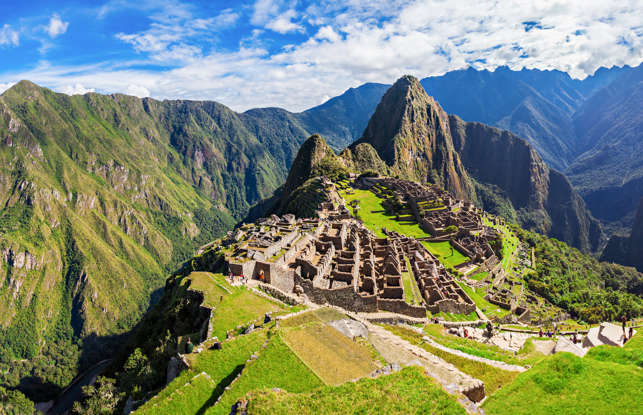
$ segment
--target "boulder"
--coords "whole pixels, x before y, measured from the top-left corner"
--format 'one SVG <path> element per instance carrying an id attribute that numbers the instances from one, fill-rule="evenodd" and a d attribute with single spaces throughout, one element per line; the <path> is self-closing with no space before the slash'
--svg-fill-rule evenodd
<path id="1" fill-rule="evenodd" d="M 334 328 L 344 335 L 352 340 L 356 337 L 368 338 L 368 330 L 365 325 L 357 321 L 350 319 L 342 319 L 329 322 L 328 325 Z"/>
<path id="2" fill-rule="evenodd" d="M 553 350 L 553 353 L 565 352 L 569 352 L 579 357 L 584 357 L 588 349 L 584 349 L 573 343 L 565 337 L 561 336 L 556 343 Z"/>
<path id="3" fill-rule="evenodd" d="M 603 322 L 599 327 L 598 337 L 602 343 L 614 346 L 623 346 L 623 331 L 622 327 L 608 322 Z"/>
<path id="4" fill-rule="evenodd" d="M 604 344 L 603 343 L 599 338 L 599 333 L 600 327 L 592 327 L 588 332 L 582 343 L 583 348 L 587 348 L 594 347 Z"/>

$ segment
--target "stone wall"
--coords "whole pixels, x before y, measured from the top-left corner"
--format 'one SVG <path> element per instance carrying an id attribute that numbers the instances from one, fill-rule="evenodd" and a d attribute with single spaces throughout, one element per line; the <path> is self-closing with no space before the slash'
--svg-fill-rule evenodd
<path id="1" fill-rule="evenodd" d="M 406 315 L 411 317 L 420 318 L 425 318 L 427 313 L 426 307 L 420 306 L 414 306 L 407 303 L 403 300 L 397 299 L 386 299 L 380 298 L 377 305 L 379 310 L 386 311 Z"/>
<path id="2" fill-rule="evenodd" d="M 343 308 L 347 310 L 358 312 L 377 312 L 377 298 L 375 295 L 369 296 L 362 296 L 355 292 L 353 285 L 335 289 L 325 289 L 314 286 L 312 281 L 304 279 L 295 273 L 294 278 L 295 284 L 301 286 L 304 292 L 309 298 L 313 302 L 317 304 L 329 304 Z"/>
<path id="3" fill-rule="evenodd" d="M 475 304 L 472 304 L 460 302 L 450 299 L 444 299 L 438 301 L 431 305 L 427 307 L 431 313 L 435 314 L 440 312 L 462 314 L 468 314 L 474 312 L 476 308 Z"/>
<path id="4" fill-rule="evenodd" d="M 230 261 L 227 265 L 228 272 L 229 272 L 236 276 L 243 275 L 247 277 L 251 277 L 254 275 L 255 265 L 256 261 L 234 262 Z"/>

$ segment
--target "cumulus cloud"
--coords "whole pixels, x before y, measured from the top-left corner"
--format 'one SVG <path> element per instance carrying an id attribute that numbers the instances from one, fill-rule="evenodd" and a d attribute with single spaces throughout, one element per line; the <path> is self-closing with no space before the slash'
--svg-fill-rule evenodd
<path id="1" fill-rule="evenodd" d="M 46 31 L 52 39 L 66 32 L 70 23 L 62 21 L 59 15 L 54 13 L 51 17 L 48 26 L 46 27 Z"/>
<path id="2" fill-rule="evenodd" d="M 78 83 L 77 83 L 73 85 L 66 85 L 61 88 L 58 89 L 59 92 L 69 95 L 83 95 L 87 93 L 94 92 L 95 92 L 95 88 L 85 88 L 82 84 Z"/>
<path id="3" fill-rule="evenodd" d="M 105 92 L 122 92 L 158 98 L 209 99 L 221 102 L 237 110 L 263 106 L 281 106 L 291 110 L 302 110 L 364 82 L 391 83 L 406 72 L 423 78 L 470 66 L 492 70 L 502 64 L 514 68 L 562 69 L 578 79 L 591 74 L 600 66 L 638 65 L 643 59 L 643 11 L 636 0 L 613 2 L 578 0 L 559 2 L 496 1 L 490 0 L 447 2 L 436 0 L 348 0 L 340 5 L 330 0 L 321 0 L 310 6 L 301 6 L 299 2 L 280 0 L 257 0 L 248 11 L 251 24 L 255 27 L 251 36 L 243 38 L 236 50 L 206 49 L 191 39 L 211 36 L 216 17 L 196 19 L 186 10 L 174 15 L 158 14 L 146 31 L 118 35 L 120 39 L 155 62 L 176 63 L 161 71 L 139 69 L 107 64 L 89 68 L 37 68 L 30 72 L 0 77 L 0 81 L 25 78 L 54 87 L 80 83 Z M 299 36 L 305 40 L 270 52 L 261 45 L 273 45 L 280 35 L 296 29 L 287 22 L 307 28 Z M 292 9 L 282 26 L 272 22 Z"/>
<path id="4" fill-rule="evenodd" d="M 254 5 L 254 10 L 251 19 L 251 23 L 257 26 L 261 26 L 278 33 L 283 34 L 294 32 L 299 32 L 303 31 L 303 26 L 295 21 L 299 14 L 294 8 L 287 7 L 284 1 L 276 0 L 257 0 Z"/>
<path id="5" fill-rule="evenodd" d="M 146 88 L 140 85 L 133 84 L 129 84 L 124 94 L 136 96 L 140 98 L 142 98 L 150 96 L 150 91 Z"/>
<path id="6" fill-rule="evenodd" d="M 0 29 L 0 46 L 6 45 L 13 46 L 19 46 L 19 33 L 15 30 L 8 24 L 4 24 Z"/>

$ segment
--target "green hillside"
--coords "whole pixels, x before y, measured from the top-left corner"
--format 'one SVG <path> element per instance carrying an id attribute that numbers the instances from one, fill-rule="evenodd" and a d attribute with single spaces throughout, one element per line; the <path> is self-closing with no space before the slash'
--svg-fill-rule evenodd
<path id="1" fill-rule="evenodd" d="M 229 231 L 247 212 L 250 205 L 270 195 L 284 181 L 289 163 L 306 132 L 271 118 L 237 114 L 214 102 L 160 101 L 117 95 L 66 96 L 23 81 L 0 95 L 0 270 L 6 283 L 0 285 L 0 363 L 11 368 L 0 373 L 0 385 L 11 387 L 21 384 L 21 389 L 35 400 L 50 400 L 79 370 L 109 354 L 121 334 L 131 328 L 157 296 L 166 276 L 192 255 L 197 247 Z M 278 142 L 279 152 L 271 149 Z"/>

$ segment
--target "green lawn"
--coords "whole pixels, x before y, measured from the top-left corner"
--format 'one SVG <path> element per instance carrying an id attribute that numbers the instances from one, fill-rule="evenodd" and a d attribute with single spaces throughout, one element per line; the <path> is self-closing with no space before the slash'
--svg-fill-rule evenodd
<path id="1" fill-rule="evenodd" d="M 490 397 L 483 405 L 485 413 L 492 415 L 522 415 L 557 414 L 561 415 L 592 414 L 640 414 L 643 407 L 643 374 L 640 368 L 633 365 L 625 365 L 599 361 L 589 358 L 580 358 L 569 353 L 559 353 L 543 360 L 528 371 L 520 374 L 514 382 Z"/>
<path id="2" fill-rule="evenodd" d="M 422 244 L 447 268 L 451 268 L 469 260 L 469 259 L 454 248 L 452 246 L 449 241 L 439 242 L 432 242 L 422 241 Z"/>
<path id="3" fill-rule="evenodd" d="M 293 394 L 280 391 L 266 390 L 252 394 L 248 413 L 260 415 L 268 414 L 293 415 L 368 414 L 436 414 L 445 415 L 466 414 L 464 408 L 459 405 L 454 397 L 449 395 L 438 385 L 423 374 L 423 370 L 417 367 L 407 367 L 398 372 L 374 379 L 366 378 L 354 383 L 350 382 L 338 387 L 324 387 L 308 393 Z"/>
<path id="4" fill-rule="evenodd" d="M 415 220 L 403 221 L 396 221 L 394 216 L 386 215 L 382 206 L 382 199 L 369 190 L 354 189 L 354 194 L 348 194 L 340 191 L 340 195 L 349 203 L 354 200 L 358 200 L 360 208 L 359 214 L 365 226 L 381 238 L 385 237 L 382 231 L 382 227 L 392 230 L 405 235 L 417 238 L 421 238 L 431 236 L 423 231 Z"/>
<path id="5" fill-rule="evenodd" d="M 230 413 L 231 406 L 250 391 L 260 389 L 276 387 L 291 392 L 307 392 L 324 385 L 322 381 L 310 370 L 302 362 L 289 348 L 281 338 L 278 333 L 271 338 L 267 347 L 259 352 L 259 358 L 255 361 L 251 362 L 243 372 L 241 377 L 224 393 L 221 399 L 215 406 L 208 409 L 205 413 L 226 415 Z"/>
<path id="6" fill-rule="evenodd" d="M 435 317 L 440 317 L 447 321 L 473 321 L 478 320 L 478 316 L 475 311 L 468 314 L 464 314 L 450 313 L 440 312 L 432 315 Z"/>
<path id="7" fill-rule="evenodd" d="M 643 331 L 640 327 L 637 334 L 622 347 L 615 347 L 604 345 L 590 349 L 585 358 L 589 358 L 607 362 L 613 362 L 637 366 L 643 369 Z"/>
<path id="8" fill-rule="evenodd" d="M 481 281 L 485 279 L 489 274 L 489 272 L 485 272 L 487 271 L 483 272 L 479 272 L 472 275 L 469 275 L 468 278 L 478 281 Z"/>
<path id="9" fill-rule="evenodd" d="M 477 289 L 473 288 L 462 282 L 457 282 L 460 286 L 475 303 L 477 307 L 481 309 L 485 314 L 489 318 L 493 317 L 497 317 L 501 318 L 505 316 L 511 312 L 501 308 L 491 303 L 484 299 L 484 292 L 482 292 Z"/>
<path id="10" fill-rule="evenodd" d="M 422 297 L 416 281 L 411 270 L 412 269 L 408 258 L 405 256 L 408 272 L 402 272 L 402 278 L 405 300 L 408 304 L 415 305 L 422 305 Z"/>
<path id="11" fill-rule="evenodd" d="M 423 342 L 422 335 L 410 329 L 398 326 L 387 326 L 386 328 L 393 333 L 415 345 L 419 346 L 431 353 L 456 366 L 461 371 L 483 381 L 485 385 L 485 391 L 488 397 L 501 388 L 513 381 L 519 372 L 511 372 L 499 369 L 481 362 L 475 361 L 446 352 Z"/>

